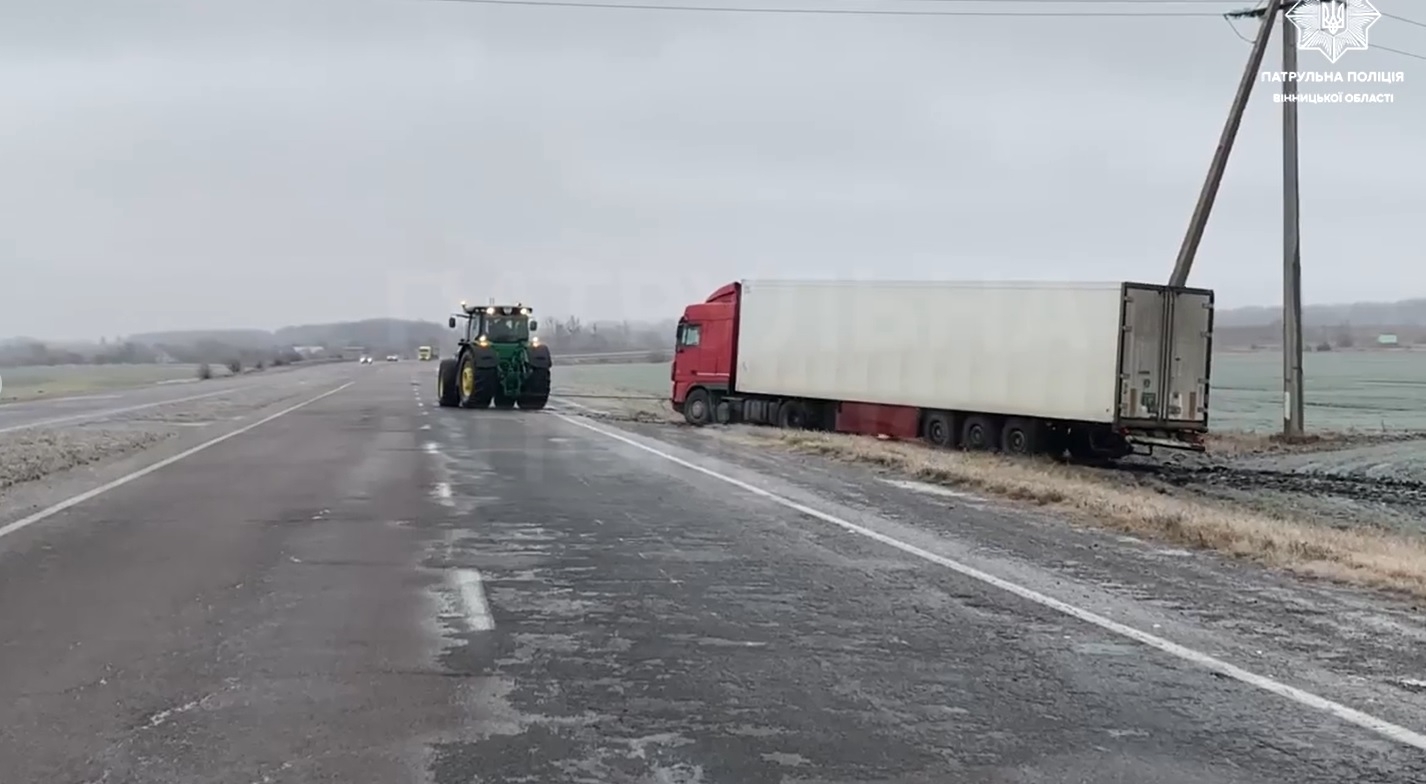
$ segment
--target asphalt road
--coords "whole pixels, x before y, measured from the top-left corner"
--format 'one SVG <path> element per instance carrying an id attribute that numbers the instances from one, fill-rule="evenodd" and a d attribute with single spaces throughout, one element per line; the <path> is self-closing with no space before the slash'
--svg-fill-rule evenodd
<path id="1" fill-rule="evenodd" d="M 1003 543 L 1004 513 L 975 502 L 936 505 L 910 491 L 805 464 L 786 469 L 717 452 L 686 433 L 655 442 L 658 431 L 622 431 L 550 413 L 437 410 L 429 365 L 321 371 L 331 393 L 295 410 L 289 401 L 233 426 L 248 429 L 205 448 L 213 432 L 162 458 L 171 462 L 50 516 L 0 520 L 0 678 L 0 779 L 7 783 L 498 782 L 899 782 L 1210 784 L 1274 782 L 1419 782 L 1426 779 L 1426 705 L 1405 690 L 1397 697 L 1351 672 L 1337 677 L 1293 658 L 1311 654 L 1279 639 L 1261 644 L 1191 616 L 1191 599 L 1168 609 L 1076 569 L 1041 528 Z M 1117 572 L 1125 585 L 1161 579 L 1161 569 Z M 1113 553 L 1085 568 L 1116 570 Z M 1079 560 L 1085 539 L 1064 539 Z"/>

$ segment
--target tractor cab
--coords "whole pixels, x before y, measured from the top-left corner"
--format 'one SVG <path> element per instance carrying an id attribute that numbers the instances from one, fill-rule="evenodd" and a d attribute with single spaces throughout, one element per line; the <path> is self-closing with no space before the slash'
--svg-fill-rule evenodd
<path id="1" fill-rule="evenodd" d="M 449 318 L 448 325 L 452 328 L 457 328 L 457 318 L 463 318 L 466 322 L 464 334 L 460 342 L 490 347 L 504 355 L 517 353 L 524 348 L 541 345 L 537 331 L 538 323 L 532 316 L 532 309 L 521 304 L 510 306 L 474 306 L 462 303 L 462 314 Z"/>

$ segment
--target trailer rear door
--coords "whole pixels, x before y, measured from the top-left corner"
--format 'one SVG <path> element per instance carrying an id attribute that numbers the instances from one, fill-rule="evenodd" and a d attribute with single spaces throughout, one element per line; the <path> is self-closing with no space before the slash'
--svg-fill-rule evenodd
<path id="1" fill-rule="evenodd" d="M 1126 283 L 1124 287 L 1120 367 L 1119 417 L 1121 424 L 1172 429 L 1206 429 L 1208 422 L 1208 402 L 1213 316 L 1213 292 L 1201 289 L 1174 289 L 1146 284 Z"/>

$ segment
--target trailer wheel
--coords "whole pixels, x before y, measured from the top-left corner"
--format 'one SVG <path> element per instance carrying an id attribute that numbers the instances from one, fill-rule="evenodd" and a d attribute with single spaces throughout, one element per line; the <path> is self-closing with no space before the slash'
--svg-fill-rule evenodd
<path id="1" fill-rule="evenodd" d="M 961 442 L 964 448 L 969 451 L 989 451 L 993 450 L 997 442 L 994 431 L 988 418 L 980 415 L 974 415 L 966 418 L 963 428 Z"/>
<path id="2" fill-rule="evenodd" d="M 777 424 L 779 428 L 798 430 L 807 429 L 807 409 L 800 401 L 790 400 L 780 404 L 777 414 Z"/>
<path id="3" fill-rule="evenodd" d="M 691 425 L 698 426 L 705 426 L 712 421 L 712 408 L 708 394 L 706 390 L 700 388 L 690 391 L 684 403 L 684 413 L 686 421 Z"/>
<path id="4" fill-rule="evenodd" d="M 1002 431 L 1001 448 L 1006 454 L 1021 456 L 1030 456 L 1039 453 L 1041 449 L 1041 440 L 1038 427 L 1034 421 L 1017 418 L 1010 418 L 1005 423 Z"/>
<path id="5" fill-rule="evenodd" d="M 951 416 L 944 412 L 932 412 L 927 415 L 923 429 L 923 437 L 926 442 L 936 448 L 945 449 L 953 448 L 954 444 L 953 426 Z"/>

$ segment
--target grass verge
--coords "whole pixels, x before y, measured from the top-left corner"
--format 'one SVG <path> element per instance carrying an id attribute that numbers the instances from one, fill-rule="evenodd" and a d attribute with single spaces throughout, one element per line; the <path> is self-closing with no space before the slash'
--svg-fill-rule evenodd
<path id="1" fill-rule="evenodd" d="M 1298 438 L 1289 438 L 1280 433 L 1268 433 L 1249 431 L 1221 431 L 1208 433 L 1205 441 L 1208 453 L 1217 456 L 1230 457 L 1336 451 L 1358 447 L 1426 439 L 1426 431 L 1396 431 L 1330 430 L 1310 433 Z"/>
<path id="2" fill-rule="evenodd" d="M 1294 572 L 1356 585 L 1400 591 L 1426 599 L 1426 540 L 1372 529 L 1339 530 L 1205 501 L 1198 501 L 1141 488 L 1117 486 L 1100 471 L 1042 461 L 1015 460 L 989 455 L 934 451 L 919 445 L 850 435 L 754 428 L 732 428 L 726 436 L 743 442 L 881 467 L 919 479 L 1054 509 L 1079 522 L 1121 532 L 1163 539 L 1190 548 L 1211 550 Z"/>

